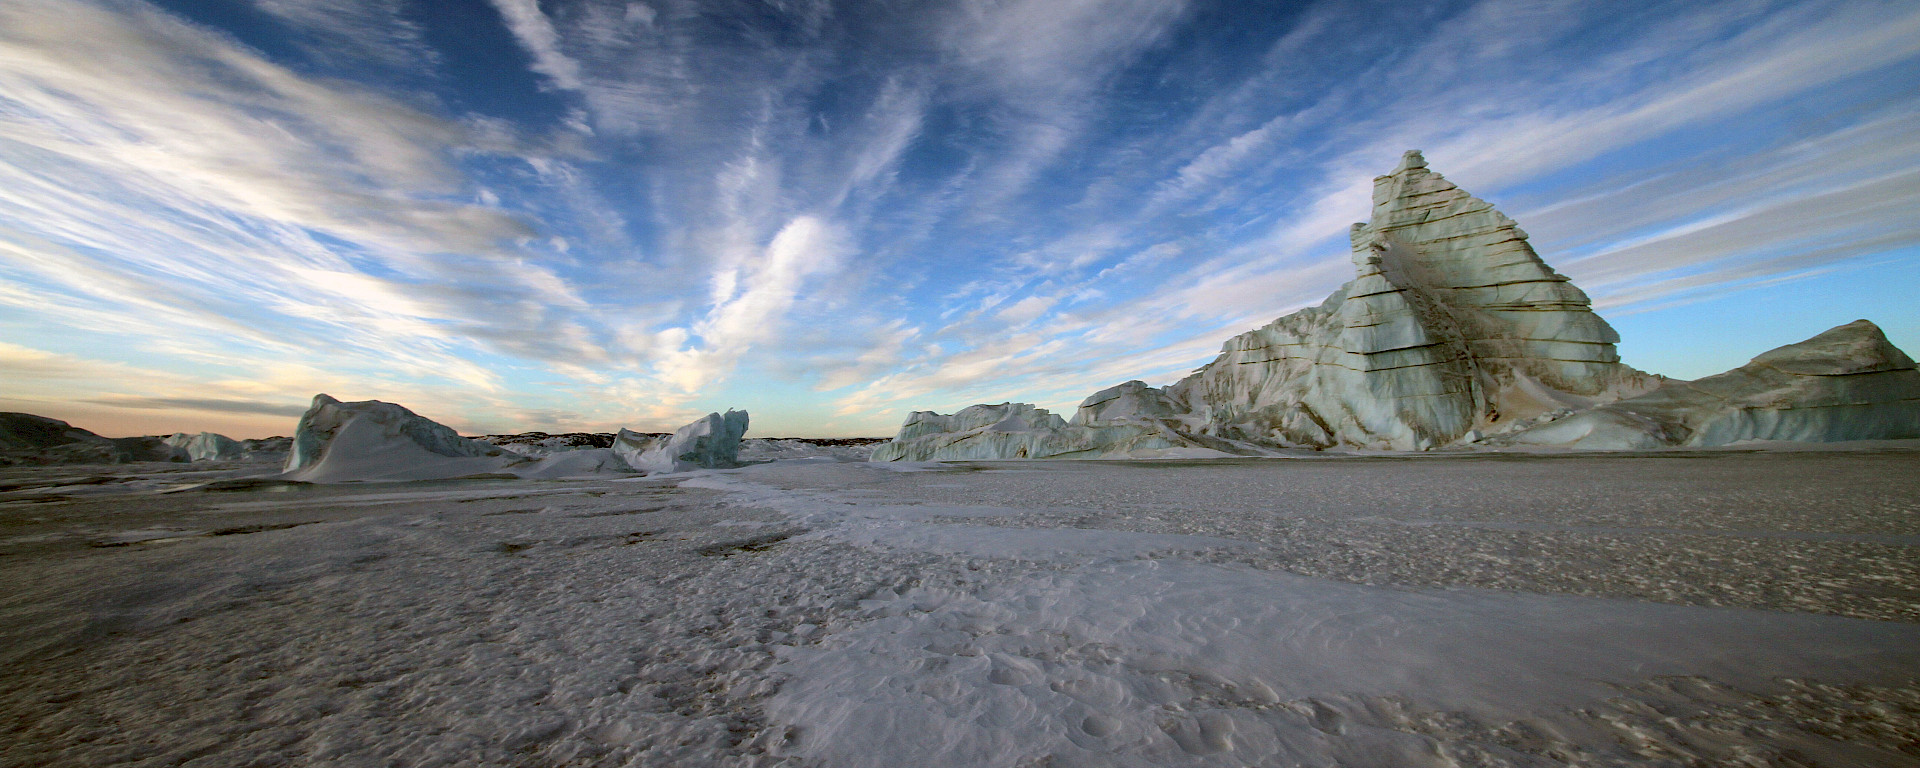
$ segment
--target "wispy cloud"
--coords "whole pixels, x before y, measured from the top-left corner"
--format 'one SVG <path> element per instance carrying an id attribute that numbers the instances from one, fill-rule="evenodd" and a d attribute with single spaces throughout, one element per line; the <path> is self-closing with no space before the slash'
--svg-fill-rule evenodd
<path id="1" fill-rule="evenodd" d="M 393 69 L 408 72 L 430 72 L 439 62 L 439 54 L 426 44 L 419 24 L 405 17 L 403 0 L 253 0 L 254 7 L 289 24 L 304 33 L 303 48 L 309 55 L 334 67 L 345 68 L 360 62 L 375 61 Z"/>
<path id="2" fill-rule="evenodd" d="M 225 399 L 127 396 L 91 399 L 86 402 L 118 408 L 161 410 L 182 410 L 247 414 L 256 414 L 294 418 L 301 417 L 309 407 L 305 404 L 291 404 Z"/>
<path id="3" fill-rule="evenodd" d="M 536 230 L 522 215 L 464 201 L 473 183 L 460 166 L 462 154 L 497 151 L 500 139 L 369 92 L 303 78 L 223 39 L 137 6 L 126 14 L 84 4 L 27 2 L 0 11 L 0 260 L 0 276 L 27 290 L 0 294 L 0 302 L 103 334 L 133 335 L 188 358 L 267 361 L 319 351 L 334 366 L 366 376 L 422 377 L 499 391 L 500 372 L 475 360 L 475 350 L 574 364 L 604 364 L 608 357 L 579 292 L 523 244 Z"/>
<path id="4" fill-rule="evenodd" d="M 1203 108 L 1173 136 L 1200 136 L 1199 124 L 1250 126 L 1171 159 L 1114 171 L 1156 193 L 1142 203 L 1121 198 L 1095 224 L 1039 248 L 1043 253 L 1106 228 L 1114 218 L 1133 222 L 1121 239 L 1106 238 L 1106 252 L 1120 255 L 1188 230 L 1179 220 L 1231 201 L 1256 229 L 1217 229 L 1206 236 L 1217 255 L 1170 273 L 1093 275 L 1064 283 L 1131 303 L 1090 330 L 1048 319 L 1042 329 L 1110 342 L 1074 347 L 1068 356 L 1083 365 L 1062 375 L 1098 385 L 1083 373 L 1101 360 L 1132 359 L 1141 371 L 1164 370 L 1211 357 L 1216 344 L 1152 344 L 1164 332 L 1220 324 L 1240 330 L 1316 300 L 1351 272 L 1344 256 L 1345 224 L 1367 216 L 1372 175 L 1384 171 L 1403 148 L 1425 146 L 1439 168 L 1478 193 L 1496 197 L 1503 187 L 1560 172 L 1683 129 L 1739 119 L 1742 113 L 1916 56 L 1915 13 L 1895 6 L 1841 5 L 1789 9 L 1752 24 L 1750 14 L 1715 5 L 1653 19 L 1650 26 L 1576 65 L 1551 50 L 1561 38 L 1587 33 L 1596 9 L 1569 7 L 1557 11 L 1484 3 L 1424 34 L 1425 44 L 1381 69 L 1302 102 L 1275 72 L 1298 69 L 1288 56 L 1268 56 L 1267 69 Z M 1751 161 L 1756 171 L 1715 186 L 1714 175 L 1673 169 L 1670 199 L 1643 189 L 1619 196 L 1647 208 L 1641 226 L 1682 226 L 1722 195 L 1738 195 L 1748 207 L 1734 220 L 1596 256 L 1570 270 L 1597 287 L 1604 307 L 1659 301 L 1716 280 L 1755 280 L 1920 241 L 1892 210 L 1909 204 L 1910 180 L 1877 177 L 1908 166 L 1883 128 L 1876 141 L 1842 136 Z M 922 386 L 897 377 L 842 399 L 848 410 L 878 407 L 883 391 L 910 392 L 901 401 L 1008 378 L 1008 370 L 981 367 L 979 354 L 945 352 L 928 360 Z M 1275 50 L 1322 33 L 1330 22 L 1311 20 Z M 1826 164 L 1826 171 L 1775 162 L 1796 151 Z M 1243 208 L 1258 200 L 1285 207 L 1285 215 L 1267 218 Z M 1042 371 L 1056 360 L 1001 364 L 1018 373 Z M 1105 258 L 1089 264 L 1051 261 L 1060 272 L 1105 268 Z M 1595 224 L 1611 210 L 1593 199 L 1580 219 Z M 1250 96 L 1269 87 L 1280 114 Z M 1885 120 L 1911 121 L 1911 111 L 1898 107 Z M 1263 188 L 1284 173 L 1293 188 Z M 1590 98 L 1594 84 L 1605 86 L 1606 99 Z"/>
<path id="5" fill-rule="evenodd" d="M 0 325 L 45 353 L 164 372 L 163 392 L 89 387 L 89 399 L 127 405 L 194 400 L 277 403 L 291 390 L 347 387 L 345 395 L 437 399 L 462 427 L 670 425 L 704 407 L 757 404 L 835 417 L 838 429 L 884 432 L 906 409 L 1025 397 L 1058 406 L 1128 377 L 1162 382 L 1213 356 L 1223 338 L 1317 301 L 1350 276 L 1345 227 L 1367 216 L 1372 180 L 1408 148 L 1424 148 L 1439 171 L 1522 220 L 1549 261 L 1578 280 L 1608 312 L 1669 312 L 1695 298 L 1866 262 L 1920 242 L 1912 226 L 1920 12 L 1899 1 L 1538 3 L 1522 0 L 1331 0 L 1295 9 L 1197 0 L 708 3 L 695 0 L 493 0 L 480 17 L 388 0 L 250 0 L 273 24 L 228 31 L 201 27 L 137 1 L 20 0 L 0 6 Z M 467 35 L 513 42 L 526 56 L 509 62 L 433 43 Z"/>
<path id="6" fill-rule="evenodd" d="M 788 222 L 770 242 L 761 257 L 739 267 L 740 276 L 729 281 L 708 315 L 693 327 L 700 344 L 680 349 L 662 361 L 658 374 L 688 394 L 710 384 L 730 369 L 736 360 L 755 346 L 781 338 L 781 325 L 809 280 L 833 270 L 850 253 L 845 233 L 828 221 L 803 215 Z"/>
<path id="7" fill-rule="evenodd" d="M 584 86 L 579 64 L 560 50 L 560 39 L 551 22 L 541 10 L 537 0 L 491 0 L 504 18 L 509 28 L 531 58 L 534 71 L 546 76 L 555 87 L 570 90 L 581 90 Z"/>

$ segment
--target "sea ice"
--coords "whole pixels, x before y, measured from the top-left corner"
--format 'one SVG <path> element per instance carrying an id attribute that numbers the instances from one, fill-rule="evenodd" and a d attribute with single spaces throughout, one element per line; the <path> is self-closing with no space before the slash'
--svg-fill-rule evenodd
<path id="1" fill-rule="evenodd" d="M 172 764 L 721 765 L 1450 766 L 1910 765 L 1912 671 L 1920 661 L 1916 530 L 1904 506 L 1920 487 L 1910 448 L 1853 453 L 1435 457 L 1148 463 L 1062 462 L 901 473 L 892 465 L 802 459 L 672 476 L 335 486 L 209 483 L 168 493 L 91 494 L 156 474 L 185 478 L 229 477 L 234 469 L 8 467 L 0 493 L 0 581 L 17 585 L 0 602 L 0 764 Z M 553 456 L 588 461 L 593 448 Z"/>

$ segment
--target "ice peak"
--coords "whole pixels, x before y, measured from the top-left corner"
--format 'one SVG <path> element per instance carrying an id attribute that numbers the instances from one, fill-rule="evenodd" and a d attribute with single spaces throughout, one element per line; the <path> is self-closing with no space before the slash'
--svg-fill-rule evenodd
<path id="1" fill-rule="evenodd" d="M 1868 320 L 1862 319 L 1832 328 L 1804 341 L 1780 347 L 1755 357 L 1749 365 L 1769 367 L 1792 373 L 1816 375 L 1844 375 L 1914 369 L 1916 364 L 1905 353 L 1892 344 L 1878 326 Z"/>

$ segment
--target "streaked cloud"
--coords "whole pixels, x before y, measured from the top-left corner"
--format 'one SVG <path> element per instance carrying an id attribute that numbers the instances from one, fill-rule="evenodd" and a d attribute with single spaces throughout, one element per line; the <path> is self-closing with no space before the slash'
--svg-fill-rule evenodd
<path id="1" fill-rule="evenodd" d="M 86 402 L 117 408 L 164 410 L 179 410 L 269 415 L 282 417 L 297 418 L 305 413 L 307 404 L 291 404 L 238 400 L 202 398 L 141 397 L 114 397 L 93 399 Z"/>
<path id="2" fill-rule="evenodd" d="M 579 90 L 583 88 L 579 64 L 560 50 L 560 39 L 552 24 L 541 10 L 537 0 L 491 0 L 505 19 L 508 27 L 531 58 L 534 71 L 546 76 L 555 87 L 570 90 Z"/>
<path id="3" fill-rule="evenodd" d="M 394 70 L 432 73 L 441 58 L 425 41 L 419 24 L 407 18 L 403 0 L 252 0 L 253 7 L 286 23 L 297 30 L 296 40 L 308 55 L 333 67 L 348 68 L 358 63 L 372 61 Z"/>
<path id="4" fill-rule="evenodd" d="M 1608 314 L 1685 317 L 1693 301 L 1743 291 L 1790 297 L 1800 277 L 1858 268 L 1915 248 L 1920 11 L 1907 2 L 1565 2 L 1450 0 L 1427 4 L 1330 0 L 1300 8 L 1181 0 L 715 3 L 686 0 L 494 0 L 457 30 L 429 5 L 329 0 L 250 0 L 272 28 L 212 29 L 186 4 L 21 0 L 0 7 L 0 323 L 11 340 L 72 370 L 119 365 L 155 374 L 144 392 L 80 377 L 73 397 L 147 418 L 200 404 L 300 402 L 314 391 L 434 402 L 461 429 L 667 427 L 710 409 L 754 407 L 756 430 L 888 433 L 907 410 L 1022 398 L 1064 408 L 1094 389 L 1134 377 L 1163 383 L 1211 357 L 1225 338 L 1317 301 L 1350 276 L 1345 227 L 1367 215 L 1372 178 L 1416 146 L 1448 177 L 1519 218 L 1549 261 L 1581 283 Z M 449 34 L 518 45 L 523 79 L 497 77 Z M 0 398 L 45 390 L 20 373 L 0 377 Z"/>

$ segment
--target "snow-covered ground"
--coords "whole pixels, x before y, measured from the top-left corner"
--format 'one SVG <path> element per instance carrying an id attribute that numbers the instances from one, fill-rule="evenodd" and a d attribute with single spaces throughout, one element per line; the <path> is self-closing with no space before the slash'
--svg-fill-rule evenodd
<path id="1" fill-rule="evenodd" d="M 1491 455 L 1199 461 L 875 465 L 815 457 L 644 479 L 482 480 L 317 486 L 243 480 L 262 469 L 240 465 L 0 468 L 0 764 L 9 765 L 1354 765 L 1915 765 L 1920 744 L 1920 451 L 1736 452 L 1553 456 Z"/>

